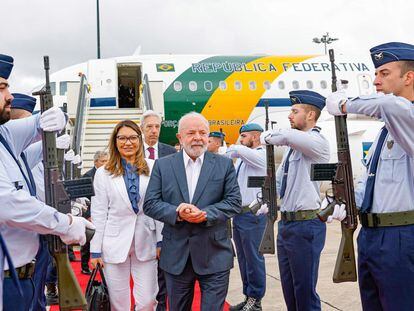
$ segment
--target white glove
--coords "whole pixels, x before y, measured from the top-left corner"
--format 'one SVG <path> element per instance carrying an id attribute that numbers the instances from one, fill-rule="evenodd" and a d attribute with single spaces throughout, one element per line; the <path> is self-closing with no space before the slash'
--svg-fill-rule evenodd
<path id="1" fill-rule="evenodd" d="M 327 198 L 326 196 L 321 203 L 320 209 L 323 210 L 326 208 L 327 208 L 327 207 L 330 203 Z"/>
<path id="2" fill-rule="evenodd" d="M 76 203 L 77 202 L 85 206 L 87 206 L 89 203 L 89 206 L 91 202 L 89 198 L 85 197 L 81 197 L 81 198 L 76 199 Z"/>
<path id="3" fill-rule="evenodd" d="M 272 136 L 273 130 L 268 130 L 263 132 L 262 132 L 260 136 L 260 143 L 263 145 L 269 144 L 266 140 Z"/>
<path id="4" fill-rule="evenodd" d="M 76 165 L 81 163 L 82 161 L 82 159 L 80 155 L 78 154 L 76 155 L 75 155 L 72 161 L 73 164 Z"/>
<path id="5" fill-rule="evenodd" d="M 69 151 L 65 153 L 64 157 L 65 161 L 73 161 L 75 156 L 75 154 L 73 150 L 69 150 Z"/>
<path id="6" fill-rule="evenodd" d="M 226 155 L 229 157 L 234 158 L 238 158 L 238 145 L 235 145 L 233 144 L 229 146 L 226 150 Z"/>
<path id="7" fill-rule="evenodd" d="M 332 215 L 328 216 L 327 221 L 327 223 L 331 223 L 334 219 L 340 221 L 344 220 L 346 216 L 345 205 L 346 204 L 340 204 L 342 205 L 336 204 L 334 208 L 334 211 Z"/>
<path id="8" fill-rule="evenodd" d="M 71 140 L 70 135 L 66 134 L 63 135 L 56 138 L 56 148 L 59 149 L 64 149 L 64 150 L 69 148 Z"/>
<path id="9" fill-rule="evenodd" d="M 338 79 L 336 83 L 337 92 L 338 91 L 344 91 L 346 88 L 346 84 L 344 84 L 343 85 L 342 80 Z"/>
<path id="10" fill-rule="evenodd" d="M 64 129 L 67 122 L 67 119 L 64 112 L 59 108 L 55 106 L 51 108 L 42 113 L 40 117 L 40 126 L 44 131 L 51 132 L 60 131 Z"/>
<path id="11" fill-rule="evenodd" d="M 267 214 L 268 212 L 268 207 L 266 203 L 262 204 L 261 204 L 260 208 L 257 211 L 255 215 L 258 216 L 263 214 Z M 255 205 L 260 204 L 260 203 L 257 198 L 250 203 L 249 208 L 252 209 Z"/>
<path id="12" fill-rule="evenodd" d="M 82 216 L 85 211 L 86 213 L 87 208 L 88 207 L 79 202 L 73 201 L 71 201 L 71 214 L 74 216 Z"/>
<path id="13" fill-rule="evenodd" d="M 268 212 L 268 207 L 266 203 L 264 205 L 263 203 L 257 212 L 256 215 L 257 216 L 264 214 L 265 216 Z"/>
<path id="14" fill-rule="evenodd" d="M 72 218 L 72 222 L 66 234 L 64 234 L 60 235 L 61 240 L 67 245 L 76 244 L 84 245 L 86 242 L 86 237 L 85 232 L 86 228 L 93 229 L 95 229 L 95 227 L 92 223 L 81 217 L 77 217 L 69 215 L 68 216 Z"/>
<path id="15" fill-rule="evenodd" d="M 224 146 L 222 146 L 218 148 L 218 154 L 223 155 L 227 152 L 227 148 L 228 149 L 226 144 L 224 142 Z"/>
<path id="16" fill-rule="evenodd" d="M 337 116 L 344 115 L 342 111 L 342 106 L 348 99 L 346 95 L 344 90 L 340 90 L 329 95 L 326 99 L 326 107 L 328 111 L 331 115 Z"/>

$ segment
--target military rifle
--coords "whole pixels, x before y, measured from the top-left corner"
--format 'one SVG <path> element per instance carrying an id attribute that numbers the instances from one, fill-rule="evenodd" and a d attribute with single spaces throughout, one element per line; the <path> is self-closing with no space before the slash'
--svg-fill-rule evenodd
<path id="1" fill-rule="evenodd" d="M 66 184 L 61 181 L 59 172 L 55 133 L 51 132 L 42 132 L 45 190 L 46 204 L 55 208 L 62 213 L 67 214 L 71 214 L 71 200 L 80 197 L 85 196 L 85 192 L 93 193 L 93 188 L 90 180 L 89 185 L 82 187 L 82 193 L 76 191 L 77 184 Z M 63 243 L 58 236 L 47 235 L 49 249 L 56 263 L 58 276 L 59 304 L 61 310 L 86 310 L 87 303 L 69 262 L 67 245 Z M 46 83 L 43 89 L 32 94 L 40 96 L 41 111 L 42 113 L 53 107 L 53 98 L 50 90 L 49 73 L 49 57 L 44 55 L 44 66 L 46 77 Z M 89 241 L 92 237 L 95 230 L 87 229 L 86 236 Z"/>
<path id="2" fill-rule="evenodd" d="M 255 215 L 260 208 L 262 204 L 267 204 L 268 208 L 267 220 L 265 230 L 263 234 L 259 248 L 259 252 L 262 254 L 275 254 L 275 243 L 274 224 L 277 219 L 277 211 L 278 213 L 275 171 L 274 146 L 270 144 L 266 144 L 266 156 L 267 166 L 266 168 L 267 176 L 248 176 L 248 187 L 252 187 L 254 188 L 261 187 L 261 197 L 258 196 L 258 201 L 255 205 L 251 207 L 251 212 Z M 269 125 L 268 102 L 265 102 L 265 108 L 266 114 L 265 129 L 269 130 Z"/>
<path id="3" fill-rule="evenodd" d="M 64 161 L 65 161 L 64 158 L 65 150 L 61 149 L 57 149 L 58 169 L 59 168 L 60 173 L 64 174 L 63 173 Z M 67 103 L 63 103 L 62 110 L 65 113 L 67 113 Z M 62 135 L 66 134 L 66 130 L 63 130 L 61 134 L 58 134 L 58 136 L 62 136 Z"/>
<path id="4" fill-rule="evenodd" d="M 312 164 L 311 169 L 311 180 L 317 181 L 330 180 L 332 183 L 333 196 L 327 194 L 326 198 L 329 203 L 327 207 L 318 214 L 319 219 L 325 222 L 329 216 L 333 213 L 335 205 L 345 204 L 346 208 L 346 218 L 341 222 L 342 236 L 332 280 L 336 283 L 352 281 L 351 282 L 357 281 L 357 277 L 353 235 L 358 225 L 352 170 L 348 136 L 347 128 L 346 115 L 335 116 L 335 123 L 337 143 L 337 151 L 338 163 L 318 164 Z M 337 79 L 335 69 L 335 61 L 333 49 L 329 49 L 329 54 L 331 66 L 332 80 L 332 92 L 337 91 Z"/>

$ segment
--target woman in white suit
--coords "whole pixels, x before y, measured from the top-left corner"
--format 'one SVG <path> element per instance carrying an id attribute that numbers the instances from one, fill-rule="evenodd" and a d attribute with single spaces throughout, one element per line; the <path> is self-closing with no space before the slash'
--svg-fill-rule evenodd
<path id="1" fill-rule="evenodd" d="M 92 222 L 96 227 L 96 231 L 91 243 L 91 262 L 94 267 L 99 263 L 104 266 L 105 275 L 107 282 L 112 310 L 121 311 L 131 310 L 130 283 L 131 275 L 134 283 L 133 292 L 135 303 L 135 310 L 156 310 L 156 295 L 158 290 L 157 275 L 157 259 L 160 249 L 156 247 L 160 245 L 162 224 L 143 214 L 143 202 L 154 160 L 144 159 L 142 136 L 140 129 L 135 123 L 127 119 L 117 124 L 112 133 L 109 143 L 109 160 L 106 165 L 98 169 L 94 178 L 95 195 L 91 201 L 91 214 Z"/>

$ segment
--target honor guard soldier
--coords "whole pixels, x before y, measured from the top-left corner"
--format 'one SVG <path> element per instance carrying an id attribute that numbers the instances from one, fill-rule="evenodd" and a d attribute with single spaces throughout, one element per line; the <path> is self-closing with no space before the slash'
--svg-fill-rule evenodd
<path id="1" fill-rule="evenodd" d="M 249 205 L 256 200 L 260 192 L 260 188 L 248 188 L 248 176 L 262 176 L 266 174 L 266 150 L 261 146 L 260 139 L 260 135 L 263 131 L 262 127 L 255 123 L 250 123 L 242 126 L 239 131 L 240 135 L 240 145 L 232 145 L 227 149 L 226 156 L 237 159 L 235 163 L 237 178 L 242 198 L 242 213 L 233 217 L 233 238 L 235 243 L 238 262 L 243 285 L 243 293 L 245 296 L 245 300 L 238 304 L 230 307 L 230 310 L 241 310 L 245 311 L 256 310 L 262 310 L 261 304 L 261 300 L 264 296 L 266 287 L 266 282 L 265 261 L 263 255 L 259 253 L 259 247 L 266 224 L 266 218 L 265 214 L 257 215 L 252 214 Z"/>
<path id="2" fill-rule="evenodd" d="M 42 141 L 31 144 L 20 156 L 19 160 L 22 167 L 27 175 L 32 186 L 36 191 L 36 197 L 43 202 L 45 202 L 44 189 L 44 171 L 42 161 L 43 156 L 42 149 Z M 33 281 L 35 288 L 35 293 L 33 301 L 32 309 L 37 311 L 46 310 L 46 299 L 44 291 L 47 268 L 51 260 L 46 238 L 40 234 L 39 249 L 36 258 L 36 263 L 33 277 Z M 26 118 L 32 116 L 34 108 L 36 104 L 36 98 L 28 95 L 17 93 L 12 93 L 13 98 L 11 105 L 10 119 L 13 120 Z M 56 138 L 56 144 L 58 149 L 67 149 L 70 143 L 70 139 L 69 135 L 65 134 Z"/>
<path id="3" fill-rule="evenodd" d="M 225 134 L 222 132 L 216 131 L 212 131 L 214 132 L 210 132 L 209 137 L 207 149 L 210 152 L 218 154 L 221 154 L 221 149 L 219 149 L 223 147 L 223 145 Z"/>
<path id="4" fill-rule="evenodd" d="M 289 93 L 292 106 L 289 118 L 291 129 L 276 129 L 265 132 L 261 135 L 261 143 L 289 147 L 285 153 L 282 162 L 276 173 L 277 191 L 281 200 L 281 219 L 278 224 L 277 253 L 283 293 L 288 310 L 321 310 L 320 299 L 316 291 L 320 255 L 325 243 L 326 231 L 326 225 L 317 218 L 317 213 L 320 208 L 320 184 L 310 180 L 311 163 L 325 163 L 329 161 L 329 143 L 320 133 L 320 128 L 315 125 L 325 104 L 325 98 L 316 92 L 304 90 L 297 90 Z"/>
<path id="5" fill-rule="evenodd" d="M 385 124 L 370 149 L 367 160 L 367 171 L 355 189 L 355 196 L 360 215 L 361 229 L 357 240 L 358 246 L 358 278 L 363 310 L 413 310 L 414 306 L 414 166 L 414 45 L 397 42 L 391 42 L 374 47 L 370 50 L 373 63 L 376 69 L 374 84 L 378 93 L 368 96 L 363 96 L 349 101 L 343 91 L 338 91 L 327 97 L 326 103 L 328 111 L 333 115 L 342 115 L 348 113 L 360 114 L 381 119 Z M 339 206 L 335 206 L 334 219 L 343 220 Z"/>
<path id="6" fill-rule="evenodd" d="M 13 58 L 6 55 L 0 55 L 0 200 L 2 204 L 0 210 L 0 232 L 8 247 L 16 269 L 14 270 L 9 261 L 4 264 L 4 271 L 3 293 L 4 303 L 3 310 L 30 310 L 34 293 L 32 282 L 32 277 L 34 269 L 34 260 L 39 247 L 39 234 L 58 234 L 65 243 L 79 243 L 84 244 L 86 240 L 85 227 L 94 227 L 90 223 L 80 218 L 58 213 L 56 209 L 46 205 L 35 198 L 35 190 L 18 159 L 22 151 L 32 143 L 40 138 L 41 130 L 53 132 L 62 130 L 66 123 L 65 114 L 58 108 L 51 108 L 41 115 L 8 122 L 10 118 L 10 108 L 13 98 L 9 91 L 8 79 L 13 65 Z M 18 279 L 16 283 L 20 285 L 22 292 L 18 291 L 13 279 L 17 272 Z M 4 262 L 0 261 L 0 267 Z"/>

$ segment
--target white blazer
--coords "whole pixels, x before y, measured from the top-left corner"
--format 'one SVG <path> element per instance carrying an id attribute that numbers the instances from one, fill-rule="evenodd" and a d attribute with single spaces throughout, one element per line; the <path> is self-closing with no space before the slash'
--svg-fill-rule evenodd
<path id="1" fill-rule="evenodd" d="M 113 177 L 104 167 L 100 167 L 96 172 L 94 179 L 94 185 L 95 195 L 91 200 L 91 216 L 92 222 L 96 227 L 96 231 L 94 236 L 90 243 L 90 251 L 94 253 L 101 253 L 103 261 L 108 263 L 115 264 L 125 262 L 131 247 L 132 240 L 134 238 L 136 258 L 142 262 L 156 258 L 156 242 L 162 240 L 161 230 L 164 224 L 147 216 L 143 212 L 143 206 L 145 194 L 150 176 L 139 175 L 139 189 L 140 199 L 138 203 L 139 213 L 135 214 L 129 199 L 123 176 Z M 154 162 L 154 160 L 146 159 L 151 172 Z"/>

